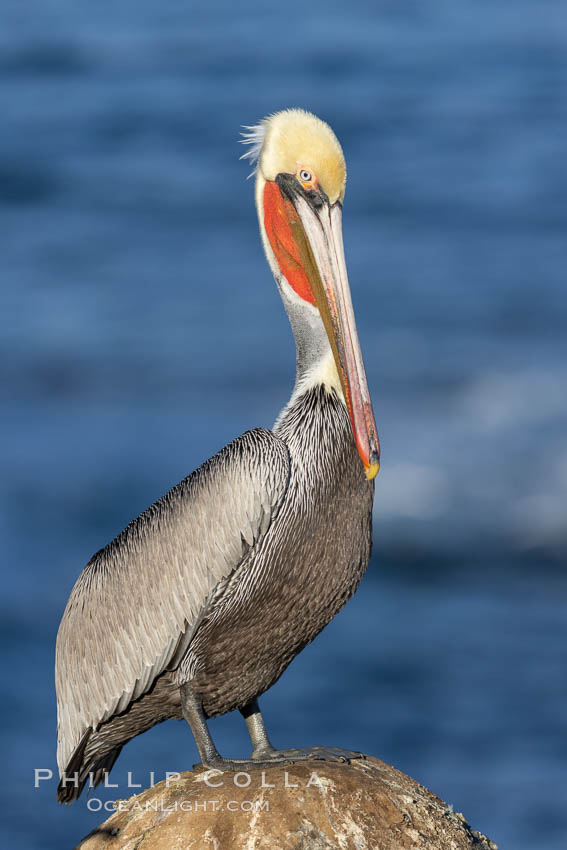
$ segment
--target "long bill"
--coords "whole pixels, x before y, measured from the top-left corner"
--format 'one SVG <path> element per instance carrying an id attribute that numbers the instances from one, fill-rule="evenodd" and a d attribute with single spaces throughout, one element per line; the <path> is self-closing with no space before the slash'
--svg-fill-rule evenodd
<path id="1" fill-rule="evenodd" d="M 339 202 L 330 205 L 327 199 L 320 196 L 311 198 L 287 182 L 279 187 L 292 203 L 297 215 L 288 219 L 303 267 L 310 284 L 330 342 L 351 422 L 355 443 L 368 479 L 372 479 L 379 473 L 380 447 L 354 315 L 344 253 L 342 233 L 342 210 Z"/>

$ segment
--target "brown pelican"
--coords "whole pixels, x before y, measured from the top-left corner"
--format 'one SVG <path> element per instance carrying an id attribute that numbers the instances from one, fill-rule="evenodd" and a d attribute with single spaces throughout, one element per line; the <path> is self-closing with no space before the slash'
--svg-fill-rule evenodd
<path id="1" fill-rule="evenodd" d="M 184 717 L 192 730 L 203 765 L 213 768 L 236 769 L 311 758 L 338 760 L 353 755 L 338 748 L 275 750 L 268 739 L 257 700 L 280 676 L 292 659 L 319 633 L 354 593 L 368 564 L 371 548 L 371 515 L 375 477 L 379 467 L 379 444 L 353 313 L 343 247 L 341 217 L 347 170 L 341 146 L 328 125 L 310 113 L 294 109 L 274 114 L 244 134 L 248 156 L 256 167 L 256 202 L 263 245 L 293 329 L 297 350 L 297 375 L 293 394 L 270 431 L 258 427 L 235 439 L 145 511 L 90 560 L 73 587 L 58 633 L 56 655 L 58 730 L 59 802 L 76 800 L 88 779 L 96 785 L 112 767 L 125 743 L 162 720 Z M 207 719 L 236 709 L 245 717 L 252 744 L 251 759 L 230 760 L 220 757 L 207 728 Z"/>

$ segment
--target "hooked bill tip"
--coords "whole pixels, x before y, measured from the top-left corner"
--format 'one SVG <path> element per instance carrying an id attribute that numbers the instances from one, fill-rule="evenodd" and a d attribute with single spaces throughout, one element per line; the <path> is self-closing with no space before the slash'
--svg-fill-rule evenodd
<path id="1" fill-rule="evenodd" d="M 369 459 L 368 460 L 368 464 L 364 463 L 365 469 L 365 474 L 368 480 L 374 479 L 378 473 L 380 466 L 380 455 L 379 451 L 376 447 L 371 450 Z"/>
<path id="2" fill-rule="evenodd" d="M 368 480 L 371 480 L 375 478 L 379 471 L 380 463 L 377 461 L 373 463 L 370 463 L 368 467 L 365 468 L 365 474 Z"/>

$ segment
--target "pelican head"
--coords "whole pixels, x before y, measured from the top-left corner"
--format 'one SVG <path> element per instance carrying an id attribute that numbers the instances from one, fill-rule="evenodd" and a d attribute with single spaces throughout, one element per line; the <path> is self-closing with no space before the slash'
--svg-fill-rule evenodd
<path id="1" fill-rule="evenodd" d="M 349 414 L 356 446 L 368 478 L 373 479 L 379 470 L 379 442 L 356 327 L 347 274 L 342 237 L 342 210 L 346 181 L 346 165 L 341 146 L 331 128 L 316 116 L 301 109 L 290 109 L 271 115 L 255 127 L 248 128 L 243 141 L 251 146 L 244 156 L 256 164 L 256 201 L 262 238 L 266 254 L 294 329 L 299 353 L 308 349 L 311 361 L 328 359 L 332 365 Z"/>

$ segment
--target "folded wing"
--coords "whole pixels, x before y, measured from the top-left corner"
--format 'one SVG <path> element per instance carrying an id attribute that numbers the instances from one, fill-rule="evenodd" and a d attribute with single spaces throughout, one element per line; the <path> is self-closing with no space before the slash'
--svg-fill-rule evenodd
<path id="1" fill-rule="evenodd" d="M 73 588 L 58 632 L 56 655 L 56 681 L 58 712 L 58 765 L 61 776 L 86 732 L 121 712 L 150 689 L 157 676 L 178 664 L 187 648 L 192 628 L 215 586 L 235 570 L 250 547 L 261 541 L 283 504 L 289 478 L 289 455 L 286 445 L 269 431 L 257 428 L 237 438 L 162 497 L 89 561 Z"/>

